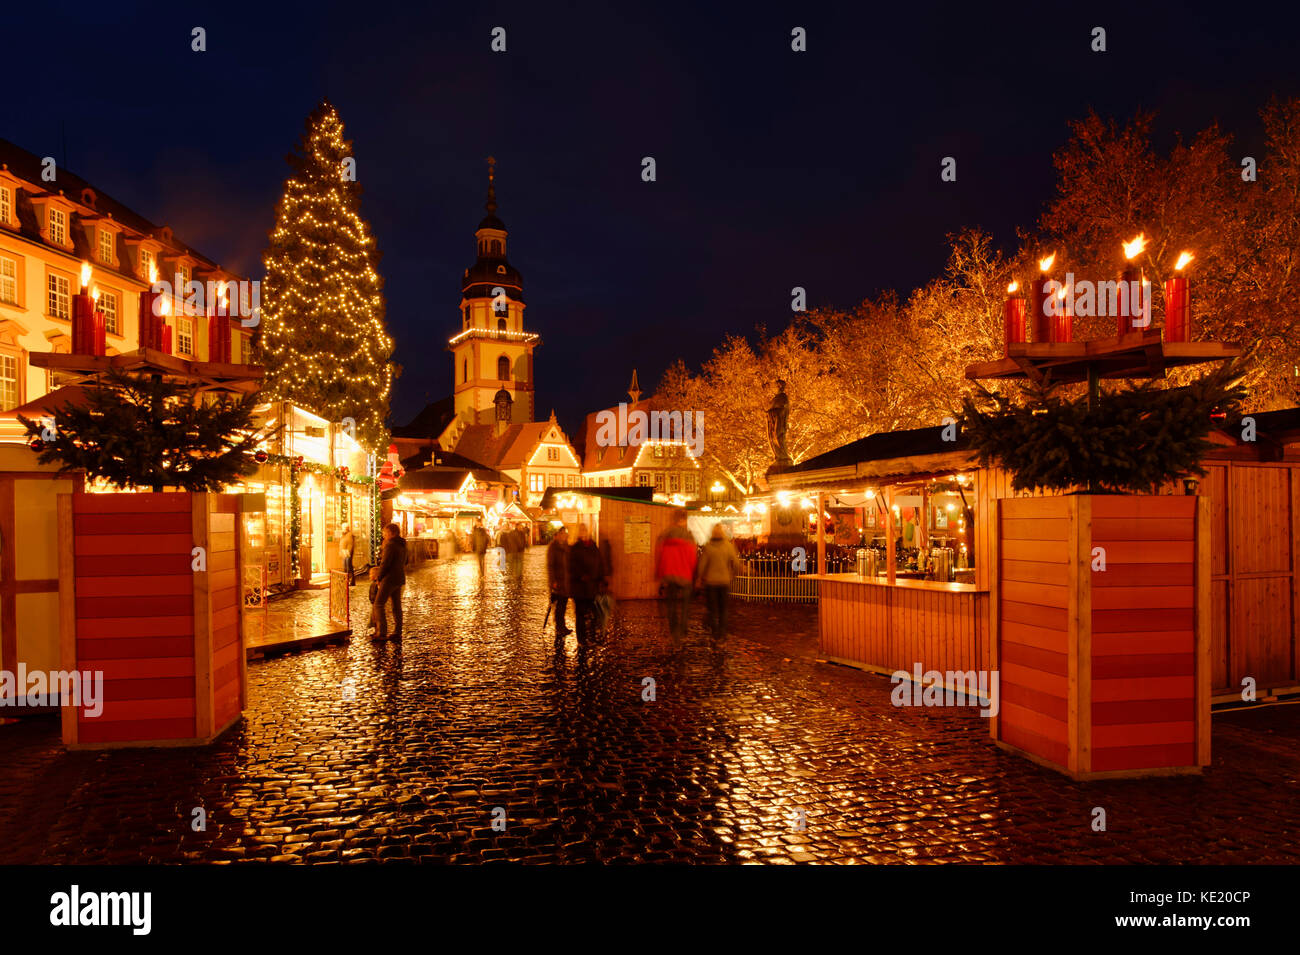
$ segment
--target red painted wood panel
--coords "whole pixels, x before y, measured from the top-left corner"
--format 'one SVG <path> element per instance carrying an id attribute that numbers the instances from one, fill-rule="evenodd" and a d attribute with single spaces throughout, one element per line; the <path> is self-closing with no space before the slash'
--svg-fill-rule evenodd
<path id="1" fill-rule="evenodd" d="M 1191 496 L 1159 496 L 1099 495 L 1091 498 L 1093 520 L 1112 518 L 1188 518 L 1194 515 L 1196 498 Z"/>
<path id="2" fill-rule="evenodd" d="M 1092 730 L 1092 742 L 1094 750 L 1106 748 L 1158 745 L 1194 742 L 1195 730 L 1194 724 L 1190 719 L 1170 722 L 1151 722 L 1140 724 L 1094 726 Z"/>
<path id="3" fill-rule="evenodd" d="M 1004 641 L 1002 658 L 1003 664 L 1014 664 L 1063 676 L 1068 674 L 1066 654 Z"/>
<path id="4" fill-rule="evenodd" d="M 76 556 L 74 564 L 76 577 L 80 579 L 98 576 L 182 576 L 191 573 L 191 552 L 187 549 L 183 554 L 151 555 L 138 555 L 125 560 L 118 556 Z"/>
<path id="5" fill-rule="evenodd" d="M 192 595 L 194 582 L 192 573 L 182 576 L 105 576 L 77 578 L 75 583 L 77 598 L 120 596 L 125 597 Z"/>
<path id="6" fill-rule="evenodd" d="M 114 639 L 148 637 L 192 637 L 194 632 L 192 615 L 142 618 L 124 617 L 108 617 L 78 620 L 76 626 L 77 640 Z"/>
<path id="7" fill-rule="evenodd" d="M 101 639 L 90 641 L 77 640 L 77 657 L 79 666 L 84 667 L 99 659 L 154 658 L 187 657 L 192 659 L 194 646 L 193 636 L 185 637 L 118 639 Z"/>
<path id="8" fill-rule="evenodd" d="M 1068 612 L 1065 608 L 1051 608 L 1002 600 L 1002 619 L 1042 628 L 1063 631 L 1067 630 Z"/>
<path id="9" fill-rule="evenodd" d="M 1191 675 L 1182 676 L 1149 677 L 1125 679 L 1096 679 L 1092 681 L 1093 701 L 1098 702 L 1105 702 L 1133 700 L 1180 699 L 1194 697 L 1194 681 Z"/>
<path id="10" fill-rule="evenodd" d="M 1094 772 L 1116 771 L 1149 768 L 1195 766 L 1195 747 L 1193 743 L 1150 746 L 1135 746 L 1095 749 L 1092 754 L 1092 768 Z"/>
<path id="11" fill-rule="evenodd" d="M 1043 736 L 1012 724 L 1003 723 L 1001 737 L 1004 742 L 1044 759 L 1056 765 L 1065 767 L 1067 758 L 1066 743 L 1051 740 Z"/>
<path id="12" fill-rule="evenodd" d="M 1068 720 L 1068 701 L 1063 697 L 1018 685 L 1000 681 L 1000 699 L 1003 704 L 1010 702 L 1022 707 L 1048 716 L 1054 719 L 1064 722 Z"/>
<path id="13" fill-rule="evenodd" d="M 78 537 L 100 535 L 156 535 L 189 534 L 192 529 L 192 518 L 189 512 L 163 512 L 146 515 L 130 514 L 75 514 L 74 519 L 74 532 Z"/>
<path id="14" fill-rule="evenodd" d="M 1092 674 L 1094 680 L 1101 679 L 1154 677 L 1194 674 L 1195 658 L 1191 651 L 1185 653 L 1165 654 L 1142 654 L 1103 656 L 1093 655 Z"/>
<path id="15" fill-rule="evenodd" d="M 1003 699 L 1001 703 L 1000 715 L 1004 726 L 1013 726 L 1064 745 L 1067 737 L 1068 725 L 1065 721 L 1058 720 Z"/>
<path id="16" fill-rule="evenodd" d="M 1121 724 L 1134 724 L 1154 722 L 1167 722 L 1181 720 L 1192 721 L 1195 715 L 1195 700 L 1190 698 L 1160 700 L 1141 700 L 1101 703 L 1093 703 L 1092 716 L 1094 726 Z"/>
<path id="17" fill-rule="evenodd" d="M 104 680 L 104 699 L 117 701 L 155 699 L 176 699 L 194 696 L 195 681 L 192 675 L 185 677 L 125 679 Z"/>
<path id="18" fill-rule="evenodd" d="M 1066 677 L 1008 662 L 1004 657 L 1001 663 L 1001 685 L 1017 685 L 1064 698 L 1067 696 L 1068 682 Z"/>
<path id="19" fill-rule="evenodd" d="M 187 677 L 193 686 L 194 664 L 192 656 L 143 659 L 93 660 L 95 670 L 101 673 L 106 681 L 121 679 L 150 679 Z"/>
<path id="20" fill-rule="evenodd" d="M 195 701 L 192 696 L 185 698 L 134 700 L 118 700 L 105 697 L 102 714 L 91 722 L 103 722 L 192 718 L 195 713 Z M 190 685 L 191 695 L 193 691 L 192 681 Z"/>
<path id="21" fill-rule="evenodd" d="M 1108 553 L 1106 572 L 1092 572 L 1091 585 L 1095 593 L 1100 588 L 1128 588 L 1152 586 L 1194 587 L 1194 563 L 1150 563 L 1142 564 L 1114 562 Z"/>
<path id="22" fill-rule="evenodd" d="M 74 515 L 85 513 L 135 513 L 145 517 L 157 513 L 176 512 L 191 513 L 192 499 L 190 493 L 157 493 L 127 494 L 116 494 L 74 495 L 73 502 Z"/>
<path id="23" fill-rule="evenodd" d="M 1164 608 L 1149 610 L 1094 610 L 1092 617 L 1093 633 L 1153 631 L 1166 632 L 1172 629 L 1183 630 L 1192 630 L 1194 626 L 1194 608 Z"/>
<path id="24" fill-rule="evenodd" d="M 1068 566 L 1063 563 L 1051 563 L 1038 561 L 1004 560 L 1000 563 L 1002 567 L 1001 581 L 1018 581 L 1049 584 L 1063 587 L 1068 585 Z"/>
<path id="25" fill-rule="evenodd" d="M 77 538 L 75 544 L 77 556 L 104 556 L 119 555 L 124 556 L 170 554 L 184 553 L 188 558 L 192 549 L 192 539 L 190 534 L 176 534 L 174 535 L 154 535 L 112 536 Z"/>
<path id="26" fill-rule="evenodd" d="M 1120 587 L 1098 588 L 1092 592 L 1092 606 L 1094 611 L 1103 610 L 1138 608 L 1169 608 L 1190 609 L 1194 607 L 1195 592 L 1193 586 L 1167 586 L 1150 585 L 1143 587 Z"/>
<path id="27" fill-rule="evenodd" d="M 1143 632 L 1094 633 L 1092 639 L 1093 659 L 1107 656 L 1124 655 L 1183 653 L 1194 653 L 1195 637 L 1191 631 L 1149 631 Z"/>
<path id="28" fill-rule="evenodd" d="M 192 592 L 181 596 L 149 597 L 78 597 L 76 601 L 76 614 L 78 619 L 119 618 L 134 614 L 143 618 L 181 616 L 188 610 L 192 613 L 193 599 Z"/>
<path id="29" fill-rule="evenodd" d="M 195 736 L 195 721 L 192 717 L 179 719 L 104 722 L 94 721 L 80 721 L 78 731 L 79 741 L 83 743 L 106 743 L 142 740 L 165 740 L 190 739 Z"/>

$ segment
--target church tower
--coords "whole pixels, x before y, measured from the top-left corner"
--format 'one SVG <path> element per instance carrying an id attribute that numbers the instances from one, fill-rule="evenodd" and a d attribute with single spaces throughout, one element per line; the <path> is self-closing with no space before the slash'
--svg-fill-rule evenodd
<path id="1" fill-rule="evenodd" d="M 485 217 L 476 229 L 477 261 L 463 274 L 461 307 L 462 327 L 447 345 L 453 356 L 455 412 L 462 425 L 497 423 L 502 413 L 509 415 L 509 424 L 534 421 L 533 350 L 541 343 L 539 335 L 524 331 L 522 276 L 507 260 L 507 230 L 496 214 L 494 175 L 495 159 L 488 157 L 489 179 Z M 510 401 L 501 401 L 502 391 Z"/>

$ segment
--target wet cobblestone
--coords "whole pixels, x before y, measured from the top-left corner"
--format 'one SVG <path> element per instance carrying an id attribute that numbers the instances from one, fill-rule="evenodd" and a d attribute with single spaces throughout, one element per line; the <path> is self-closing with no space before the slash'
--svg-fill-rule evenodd
<path id="1" fill-rule="evenodd" d="M 976 709 L 893 708 L 888 679 L 816 662 L 814 607 L 733 603 L 733 637 L 720 653 L 708 648 L 699 605 L 687 647 L 673 648 L 653 602 L 622 602 L 615 634 L 602 646 L 580 651 L 571 638 L 560 654 L 540 625 L 546 609 L 541 549 L 532 550 L 522 583 L 463 559 L 427 565 L 409 578 L 405 642 L 374 646 L 368 640 L 250 664 L 247 719 L 210 748 L 66 753 L 52 718 L 0 726 L 0 863 L 151 863 L 268 861 L 290 863 L 678 862 L 833 863 L 1296 863 L 1300 856 L 1300 706 L 1283 706 L 1215 716 L 1213 768 L 1203 776 L 1077 783 L 994 748 Z M 1108 832 L 1092 832 L 1092 809 L 1106 808 Z M 190 829 L 194 808 L 206 811 L 207 831 Z M 655 700 L 642 700 L 644 677 L 655 680 Z M 492 827 L 497 808 L 505 811 L 505 831 Z M 345 700 L 344 679 L 351 677 L 357 696 Z"/>

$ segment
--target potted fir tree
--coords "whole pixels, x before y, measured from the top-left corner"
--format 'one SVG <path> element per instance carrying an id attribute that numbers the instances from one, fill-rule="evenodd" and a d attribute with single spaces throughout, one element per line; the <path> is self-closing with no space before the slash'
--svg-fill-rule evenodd
<path id="1" fill-rule="evenodd" d="M 103 679 L 100 711 L 64 707 L 63 742 L 73 748 L 207 743 L 240 717 L 246 696 L 239 588 L 238 496 L 219 492 L 253 469 L 252 455 L 260 438 L 252 426 L 253 396 L 200 398 L 191 387 L 154 376 L 129 376 L 115 369 L 96 385 L 85 386 L 85 403 L 65 402 L 49 421 L 24 421 L 42 463 L 58 462 L 62 471 L 80 471 L 119 492 L 65 495 L 59 499 L 61 643 L 62 667 Z"/>
<path id="2" fill-rule="evenodd" d="M 961 427 L 983 464 L 1007 468 L 1016 490 L 1043 494 L 996 501 L 990 621 L 997 650 L 1001 704 L 991 730 L 997 743 L 1079 778 L 1197 771 L 1209 762 L 1209 500 L 1185 492 L 1182 482 L 1204 473 L 1200 463 L 1218 418 L 1237 412 L 1242 397 L 1236 365 L 1227 365 L 1184 388 L 1161 389 L 1148 382 L 1109 393 L 1065 397 L 1050 387 L 1030 387 L 1024 402 L 983 391 L 965 401 Z"/>

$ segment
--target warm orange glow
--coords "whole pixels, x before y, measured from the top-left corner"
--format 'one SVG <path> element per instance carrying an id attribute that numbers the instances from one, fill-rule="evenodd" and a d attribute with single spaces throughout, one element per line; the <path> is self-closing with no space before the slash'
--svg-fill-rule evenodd
<path id="1" fill-rule="evenodd" d="M 151 285 L 158 281 L 158 274 L 156 265 L 151 261 L 149 271 L 149 279 Z"/>
<path id="2" fill-rule="evenodd" d="M 1053 252 L 1051 255 L 1043 259 L 1039 260 L 1039 266 L 1041 271 L 1046 272 L 1051 269 L 1057 253 Z"/>
<path id="3" fill-rule="evenodd" d="M 1059 292 L 1057 296 L 1060 300 L 1064 301 L 1069 293 L 1069 286 L 1063 286 Z"/>
<path id="4" fill-rule="evenodd" d="M 171 310 L 170 303 L 166 297 L 160 299 L 160 311 L 162 315 L 169 315 Z"/>
<path id="5" fill-rule="evenodd" d="M 1017 281 L 1013 280 L 1008 286 L 1007 290 L 1008 294 L 1013 294 L 1017 291 L 1019 286 Z"/>
<path id="6" fill-rule="evenodd" d="M 92 273 L 92 268 L 89 263 L 83 261 L 80 272 L 81 285 L 84 289 L 89 284 Z"/>
<path id="7" fill-rule="evenodd" d="M 91 296 L 93 300 L 97 303 L 98 299 L 100 296 L 100 292 L 97 286 L 92 288 Z"/>
<path id="8" fill-rule="evenodd" d="M 1186 267 L 1194 257 L 1192 253 L 1184 250 L 1180 255 L 1175 266 L 1175 271 L 1180 271 Z"/>
<path id="9" fill-rule="evenodd" d="M 1129 242 L 1122 243 L 1125 259 L 1130 260 L 1142 252 L 1146 249 L 1147 241 L 1144 233 L 1140 233 L 1137 237 Z"/>

